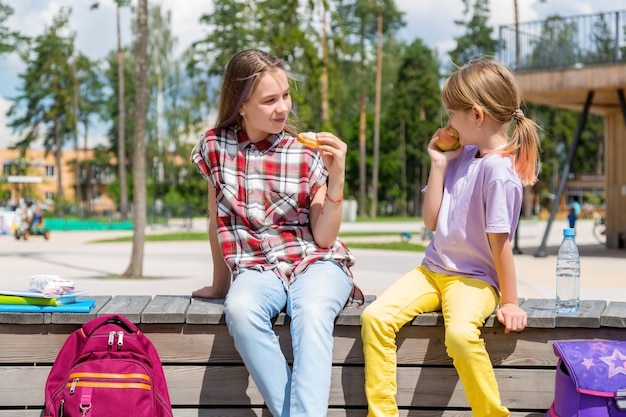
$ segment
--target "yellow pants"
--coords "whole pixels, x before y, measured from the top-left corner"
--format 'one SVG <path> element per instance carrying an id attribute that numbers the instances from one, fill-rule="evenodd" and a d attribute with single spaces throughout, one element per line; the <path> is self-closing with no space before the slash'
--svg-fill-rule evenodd
<path id="1" fill-rule="evenodd" d="M 368 403 L 368 417 L 394 417 L 399 415 L 396 399 L 397 388 L 396 377 L 396 335 L 400 328 L 421 313 L 441 310 L 445 321 L 445 343 L 448 354 L 452 359 L 475 417 L 489 417 L 510 416 L 509 411 L 501 405 L 497 383 L 491 362 L 480 334 L 480 328 L 499 303 L 499 295 L 493 287 L 481 280 L 435 273 L 421 266 L 401 277 L 361 313 L 361 318 L 365 363 L 365 391 Z"/>

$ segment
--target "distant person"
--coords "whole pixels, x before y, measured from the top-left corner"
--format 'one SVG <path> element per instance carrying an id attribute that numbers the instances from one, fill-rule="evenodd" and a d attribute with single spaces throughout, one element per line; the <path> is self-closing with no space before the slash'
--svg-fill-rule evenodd
<path id="1" fill-rule="evenodd" d="M 576 220 L 577 220 L 577 216 L 574 208 L 571 208 L 569 211 L 568 216 L 567 216 L 569 224 L 569 228 L 575 228 Z"/>
<path id="2" fill-rule="evenodd" d="M 579 218 L 581 213 L 581 205 L 576 197 L 571 204 L 571 207 L 574 211 L 576 218 Z"/>
<path id="3" fill-rule="evenodd" d="M 356 286 L 349 268 L 354 264 L 354 257 L 337 237 L 341 223 L 347 145 L 332 133 L 322 132 L 315 134 L 313 148 L 296 140 L 297 132 L 288 123 L 292 107 L 290 76 L 281 60 L 259 50 L 251 49 L 235 54 L 225 68 L 219 101 L 216 126 L 206 132 L 192 152 L 191 160 L 209 183 L 209 237 L 213 262 L 213 284 L 193 292 L 192 297 L 225 299 L 225 318 L 236 347 L 273 417 L 327 416 L 331 381 L 334 321 L 346 304 L 362 304 L 363 296 Z M 272 327 L 272 319 L 282 311 L 290 317 L 290 330 L 293 349 L 293 367 L 287 362 Z"/>
<path id="4" fill-rule="evenodd" d="M 523 115 L 519 91 L 513 73 L 502 64 L 491 60 L 476 60 L 461 67 L 445 81 L 442 91 L 442 104 L 449 112 L 449 124 L 459 132 L 461 148 L 443 153 L 436 145 L 440 130 L 435 133 L 427 147 L 431 162 L 424 200 L 424 222 L 427 228 L 435 233 L 426 250 L 422 264 L 401 277 L 363 311 L 361 316 L 363 345 L 365 361 L 365 391 L 368 404 L 368 417 L 397 417 L 399 413 L 396 398 L 396 333 L 418 314 L 441 310 L 444 318 L 446 349 L 453 361 L 474 416 L 489 417 L 509 416 L 510 412 L 502 405 L 493 367 L 480 334 L 480 328 L 494 311 L 507 332 L 523 330 L 527 324 L 527 314 L 518 304 L 515 267 L 511 242 L 518 222 L 523 193 L 522 186 L 536 183 L 539 148 L 537 125 Z M 510 139 L 508 134 L 511 123 L 513 128 Z"/>
<path id="5" fill-rule="evenodd" d="M 39 228 L 43 227 L 43 215 L 42 211 L 40 207 L 35 207 L 33 211 L 33 213 L 30 219 L 30 221 L 29 230 L 33 231 Z"/>

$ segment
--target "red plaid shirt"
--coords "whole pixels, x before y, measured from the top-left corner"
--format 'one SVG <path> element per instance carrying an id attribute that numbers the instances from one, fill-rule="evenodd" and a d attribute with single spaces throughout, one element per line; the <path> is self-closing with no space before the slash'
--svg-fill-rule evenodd
<path id="1" fill-rule="evenodd" d="M 313 197 L 320 187 L 326 183 L 328 173 L 318 152 L 302 145 L 291 135 L 284 131 L 253 144 L 242 129 L 238 126 L 233 128 L 212 129 L 206 132 L 192 152 L 190 158 L 202 175 L 216 188 L 218 236 L 225 260 L 235 277 L 243 269 L 273 270 L 285 282 L 285 287 L 312 263 L 318 260 L 333 260 L 339 263 L 351 278 L 349 267 L 356 261 L 345 245 L 338 239 L 331 248 L 320 248 L 315 244 L 309 222 L 310 205 Z M 348 304 L 363 304 L 363 295 L 355 284 Z"/>

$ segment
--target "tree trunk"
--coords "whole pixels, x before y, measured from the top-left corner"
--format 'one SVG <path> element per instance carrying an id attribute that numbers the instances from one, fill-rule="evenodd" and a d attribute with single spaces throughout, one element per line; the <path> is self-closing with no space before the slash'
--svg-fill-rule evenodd
<path id="1" fill-rule="evenodd" d="M 521 59 L 520 48 L 519 24 L 519 16 L 518 1 L 514 0 L 514 10 L 515 32 L 515 48 L 516 64 L 515 70 L 520 70 Z"/>
<path id="2" fill-rule="evenodd" d="M 82 153 L 83 157 L 83 162 L 82 166 L 85 171 L 85 177 L 86 183 L 84 188 L 85 200 L 85 208 L 89 214 L 92 210 L 92 206 L 91 204 L 92 200 L 91 183 L 91 167 L 92 163 L 88 161 L 89 157 L 88 152 L 88 130 L 89 124 L 86 120 L 84 123 L 84 129 L 83 146 Z"/>
<path id="3" fill-rule="evenodd" d="M 328 55 L 327 26 L 327 11 L 325 8 L 323 12 L 322 33 L 322 37 L 321 41 L 322 45 L 322 65 L 320 79 L 321 109 L 321 113 L 322 125 L 325 130 L 330 126 L 329 114 L 328 91 Z"/>
<path id="4" fill-rule="evenodd" d="M 62 174 L 62 167 L 61 160 L 62 152 L 61 122 L 57 116 L 54 123 L 55 147 L 55 162 L 57 173 L 57 197 L 60 202 L 63 203 L 64 197 Z"/>
<path id="5" fill-rule="evenodd" d="M 120 7 L 118 3 L 117 10 L 117 54 L 118 76 L 118 170 L 119 180 L 120 202 L 120 212 L 122 220 L 126 220 L 128 212 L 127 185 L 126 178 L 126 155 L 125 122 L 125 87 L 124 66 L 123 53 L 121 45 L 120 14 Z"/>
<path id="6" fill-rule="evenodd" d="M 146 151 L 145 146 L 148 90 L 147 85 L 147 49 L 148 27 L 148 0 L 138 0 L 137 21 L 136 66 L 136 79 L 137 85 L 135 119 L 133 143 L 133 207 L 134 227 L 132 253 L 129 266 L 122 276 L 129 278 L 139 278 L 143 276 L 143 264 L 145 240 L 146 212 Z"/>
<path id="7" fill-rule="evenodd" d="M 79 138 L 78 134 L 79 112 L 80 97 L 79 96 L 79 86 L 77 80 L 75 63 L 72 63 L 73 90 L 72 103 L 72 110 L 74 114 L 74 123 L 73 128 L 75 151 L 74 169 L 75 187 L 75 202 L 76 212 L 79 216 L 81 212 L 82 200 L 81 186 L 80 175 Z"/>
<path id="8" fill-rule="evenodd" d="M 370 218 L 376 218 L 377 214 L 378 192 L 379 160 L 380 126 L 381 100 L 382 80 L 382 72 L 383 38 L 382 34 L 383 26 L 383 18 L 382 11 L 379 9 L 377 17 L 377 57 L 375 97 L 374 124 L 373 155 L 372 178 L 372 199 L 370 209 Z"/>
<path id="9" fill-rule="evenodd" d="M 400 123 L 400 156 L 401 164 L 400 168 L 401 170 L 400 187 L 401 191 L 400 208 L 400 215 L 405 217 L 408 215 L 407 188 L 407 181 L 406 158 L 406 123 L 404 119 Z"/>
<path id="10" fill-rule="evenodd" d="M 359 102 L 359 148 L 360 156 L 359 160 L 360 162 L 359 169 L 360 191 L 359 205 L 358 209 L 360 217 L 365 217 L 366 213 L 367 190 L 366 169 L 367 164 L 366 149 L 366 105 L 365 80 L 363 80 Z"/>

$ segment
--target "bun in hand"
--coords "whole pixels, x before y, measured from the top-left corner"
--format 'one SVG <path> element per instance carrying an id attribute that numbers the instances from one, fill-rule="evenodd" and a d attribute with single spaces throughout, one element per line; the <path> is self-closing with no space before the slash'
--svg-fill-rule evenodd
<path id="1" fill-rule="evenodd" d="M 316 149 L 320 146 L 319 145 L 315 132 L 300 132 L 296 137 L 297 140 L 304 145 L 311 148 Z"/>

